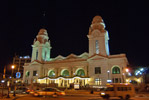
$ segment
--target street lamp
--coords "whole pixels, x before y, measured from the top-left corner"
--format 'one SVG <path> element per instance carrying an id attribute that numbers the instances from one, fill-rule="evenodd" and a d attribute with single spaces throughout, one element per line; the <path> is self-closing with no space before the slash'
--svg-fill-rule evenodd
<path id="1" fill-rule="evenodd" d="M 3 97 L 3 92 L 4 84 L 5 80 L 1 80 L 2 86 L 2 99 Z"/>
<path id="2" fill-rule="evenodd" d="M 125 68 L 123 74 L 122 73 L 123 82 L 128 82 L 127 77 L 129 73 L 129 69 L 127 68 Z M 124 77 L 125 77 L 125 78 L 124 79 Z"/>
<path id="3" fill-rule="evenodd" d="M 15 67 L 14 65 L 11 66 L 12 72 L 12 76 L 11 74 L 12 78 L 12 84 L 13 82 L 13 71 Z M 15 87 L 16 89 L 15 84 L 14 82 L 14 91 L 13 96 L 17 96 L 15 94 Z"/>
<path id="4" fill-rule="evenodd" d="M 127 67 L 126 72 L 129 72 L 129 69 Z"/>
<path id="5" fill-rule="evenodd" d="M 108 69 L 107 74 L 108 72 L 108 78 L 107 83 L 111 83 L 112 81 L 110 79 L 109 75 L 110 71 Z"/>
<path id="6" fill-rule="evenodd" d="M 13 78 L 13 69 L 16 67 L 13 65 L 11 66 L 12 70 L 12 75 L 11 75 Z"/>
<path id="7" fill-rule="evenodd" d="M 8 91 L 7 98 L 10 98 L 9 94 L 10 82 L 9 80 L 7 83 Z M 10 79 L 10 78 L 9 77 L 9 79 Z"/>
<path id="8" fill-rule="evenodd" d="M 109 75 L 110 71 L 109 70 L 107 71 L 108 75 L 108 81 L 109 79 Z"/>

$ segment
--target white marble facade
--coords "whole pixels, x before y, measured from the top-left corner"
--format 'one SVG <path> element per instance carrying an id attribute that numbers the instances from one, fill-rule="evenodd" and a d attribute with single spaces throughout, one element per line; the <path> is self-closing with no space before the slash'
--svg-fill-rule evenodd
<path id="1" fill-rule="evenodd" d="M 96 15 L 93 19 L 89 29 L 89 32 L 87 36 L 89 41 L 89 53 L 85 52 L 80 55 L 71 54 L 66 57 L 64 57 L 60 55 L 54 58 L 50 58 L 50 50 L 52 49 L 48 35 L 47 30 L 45 29 L 41 29 L 36 37 L 32 46 L 32 59 L 31 63 L 27 63 L 24 65 L 23 82 L 30 84 L 32 83 L 49 84 L 56 84 L 60 87 L 69 87 L 71 83 L 72 84 L 80 84 L 80 86 L 84 86 L 88 85 L 93 86 L 103 86 L 107 84 L 109 82 L 117 83 L 121 83 L 125 82 L 125 72 L 124 70 L 126 66 L 127 68 L 128 62 L 125 54 L 110 55 L 108 42 L 109 38 L 108 33 L 105 29 L 105 25 L 101 17 Z"/>

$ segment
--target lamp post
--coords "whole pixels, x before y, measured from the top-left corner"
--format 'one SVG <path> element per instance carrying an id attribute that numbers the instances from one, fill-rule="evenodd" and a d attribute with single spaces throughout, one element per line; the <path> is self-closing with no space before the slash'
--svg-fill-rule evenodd
<path id="1" fill-rule="evenodd" d="M 109 79 L 109 75 L 110 71 L 109 70 L 107 71 L 108 75 L 108 81 Z"/>
<path id="2" fill-rule="evenodd" d="M 10 84 L 10 80 L 7 82 L 8 92 L 7 98 L 10 98 L 9 93 Z M 9 79 L 10 79 L 10 78 L 9 77 Z"/>
<path id="3" fill-rule="evenodd" d="M 110 72 L 108 69 L 107 74 L 108 72 L 108 78 L 107 83 L 111 83 L 112 81 L 110 79 L 110 74 L 109 76 Z"/>
<path id="4" fill-rule="evenodd" d="M 11 77 L 13 77 L 13 71 L 15 67 L 14 66 L 13 64 L 11 67 L 12 70 Z"/>
<path id="5" fill-rule="evenodd" d="M 123 83 L 127 82 L 126 81 L 126 77 L 129 71 L 129 69 L 127 68 L 123 70 L 125 71 L 122 73 Z M 125 78 L 124 79 L 124 77 L 125 77 Z"/>
<path id="6" fill-rule="evenodd" d="M 6 81 L 2 80 L 1 79 L 2 87 L 2 97 L 3 99 L 3 94 L 4 82 Z"/>
<path id="7" fill-rule="evenodd" d="M 11 66 L 12 70 L 12 74 L 11 77 L 12 75 L 12 83 L 14 83 L 14 91 L 13 96 L 16 96 L 15 91 L 15 82 L 13 82 L 14 81 L 13 78 L 14 80 L 13 73 L 15 66 L 13 65 Z"/>

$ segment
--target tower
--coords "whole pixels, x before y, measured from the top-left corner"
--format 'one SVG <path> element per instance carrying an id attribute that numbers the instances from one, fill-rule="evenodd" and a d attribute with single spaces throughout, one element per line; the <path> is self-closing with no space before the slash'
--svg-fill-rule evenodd
<path id="1" fill-rule="evenodd" d="M 34 42 L 32 46 L 32 60 L 31 61 L 37 60 L 40 61 L 50 61 L 50 55 L 51 47 L 50 42 L 47 31 L 46 29 L 40 29 L 37 36 L 36 35 L 36 39 L 34 39 Z"/>
<path id="2" fill-rule="evenodd" d="M 104 56 L 108 56 L 109 54 L 109 47 L 108 42 L 109 38 L 108 33 L 105 29 L 105 25 L 103 21 L 101 16 L 95 16 L 92 21 L 92 25 L 91 23 L 89 30 L 89 34 L 87 35 L 89 40 L 89 56 L 91 56 L 95 54 L 99 54 Z"/>

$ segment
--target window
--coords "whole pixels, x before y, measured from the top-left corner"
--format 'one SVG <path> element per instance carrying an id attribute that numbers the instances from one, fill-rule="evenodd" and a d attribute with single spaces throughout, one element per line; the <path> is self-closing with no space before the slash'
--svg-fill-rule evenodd
<path id="1" fill-rule="evenodd" d="M 119 78 L 119 82 L 121 83 L 121 78 Z"/>
<path id="2" fill-rule="evenodd" d="M 47 53 L 45 51 L 45 62 L 46 60 L 46 55 Z"/>
<path id="3" fill-rule="evenodd" d="M 96 54 L 99 54 L 99 41 L 97 39 L 95 42 L 96 52 Z"/>
<path id="4" fill-rule="evenodd" d="M 62 76 L 66 77 L 64 76 L 69 76 L 69 71 L 68 70 L 64 70 L 62 73 Z"/>
<path id="5" fill-rule="evenodd" d="M 33 76 L 36 76 L 37 72 L 38 71 L 33 71 Z"/>
<path id="6" fill-rule="evenodd" d="M 123 87 L 123 91 L 127 91 L 127 87 Z"/>
<path id="7" fill-rule="evenodd" d="M 36 61 L 38 58 L 38 49 L 36 52 Z"/>
<path id="8" fill-rule="evenodd" d="M 95 74 L 101 74 L 101 67 L 95 67 Z"/>
<path id="9" fill-rule="evenodd" d="M 120 91 L 121 91 L 121 87 L 117 87 L 117 90 Z"/>
<path id="10" fill-rule="evenodd" d="M 114 88 L 112 87 L 108 87 L 104 90 L 107 91 L 114 91 Z"/>
<path id="11" fill-rule="evenodd" d="M 129 91 L 130 89 L 131 91 L 131 87 L 127 87 Z"/>
<path id="12" fill-rule="evenodd" d="M 129 90 L 128 87 L 117 87 L 117 90 L 120 91 L 128 91 Z"/>
<path id="13" fill-rule="evenodd" d="M 113 67 L 112 72 L 112 74 L 120 74 L 120 68 L 116 66 L 117 67 Z"/>
<path id="14" fill-rule="evenodd" d="M 115 78 L 115 83 L 118 83 L 118 78 Z"/>
<path id="15" fill-rule="evenodd" d="M 26 73 L 26 77 L 29 77 L 30 73 L 28 70 Z"/>
<path id="16" fill-rule="evenodd" d="M 113 78 L 112 81 L 114 83 L 121 83 L 121 78 Z"/>
<path id="17" fill-rule="evenodd" d="M 80 69 L 77 71 L 77 75 L 80 76 L 85 76 L 85 73 L 83 69 Z"/>
<path id="18" fill-rule="evenodd" d="M 50 77 L 55 77 L 55 72 L 52 70 L 51 70 L 48 75 Z"/>
<path id="19" fill-rule="evenodd" d="M 98 85 L 102 85 L 102 83 L 101 79 L 97 78 L 95 80 L 95 84 Z"/>

